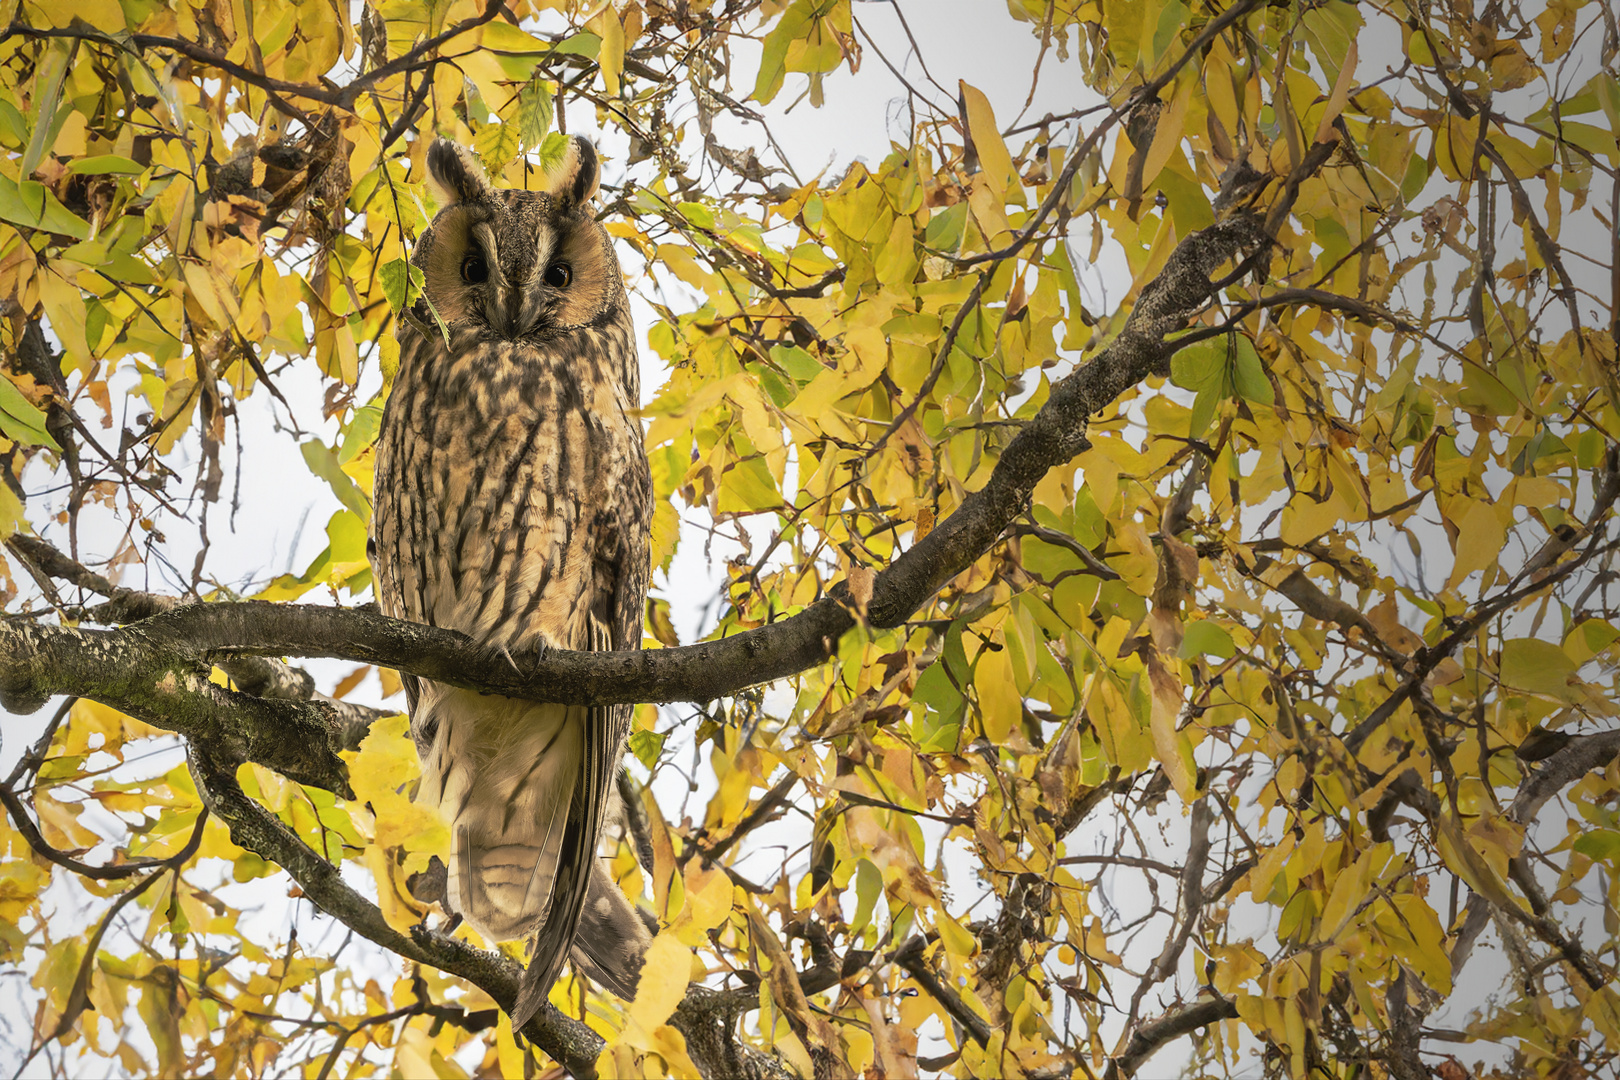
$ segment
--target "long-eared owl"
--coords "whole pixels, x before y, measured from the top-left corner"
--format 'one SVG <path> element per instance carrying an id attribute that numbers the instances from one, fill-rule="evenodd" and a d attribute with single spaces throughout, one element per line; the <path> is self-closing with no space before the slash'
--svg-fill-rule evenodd
<path id="1" fill-rule="evenodd" d="M 411 261 L 423 271 L 425 297 L 400 329 L 400 368 L 386 404 L 377 454 L 374 532 L 377 593 L 384 614 L 457 630 L 516 659 L 549 649 L 598 650 L 639 648 L 649 568 L 650 477 L 640 424 L 637 353 L 622 275 L 607 234 L 588 208 L 598 186 L 599 162 L 591 142 L 574 137 L 563 165 L 544 190 L 496 189 L 465 150 L 441 138 L 427 152 L 428 179 L 438 195 L 438 214 L 417 242 Z M 408 679 L 412 733 L 424 767 L 416 800 L 439 809 L 452 832 L 442 900 L 491 942 L 534 937 L 533 953 L 512 1018 L 518 1027 L 542 1004 L 572 945 L 576 966 L 623 997 L 633 997 L 648 933 L 595 851 L 630 725 L 631 706 L 586 707 L 531 702 Z"/>

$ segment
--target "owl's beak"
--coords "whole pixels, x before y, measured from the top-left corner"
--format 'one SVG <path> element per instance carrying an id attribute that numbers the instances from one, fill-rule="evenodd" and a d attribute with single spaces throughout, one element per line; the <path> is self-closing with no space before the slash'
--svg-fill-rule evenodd
<path id="1" fill-rule="evenodd" d="M 537 290 L 525 284 L 511 284 L 503 282 L 496 289 L 497 318 L 493 320 L 503 336 L 510 338 L 520 337 L 533 331 L 539 324 L 542 314 L 540 300 Z"/>

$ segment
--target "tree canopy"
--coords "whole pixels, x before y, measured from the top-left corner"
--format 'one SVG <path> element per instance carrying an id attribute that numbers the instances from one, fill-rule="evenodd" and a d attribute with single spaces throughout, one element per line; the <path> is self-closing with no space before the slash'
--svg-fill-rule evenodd
<path id="1" fill-rule="evenodd" d="M 367 0 L 21 0 L 0 37 L 0 705 L 46 718 L 0 784 L 0 988 L 11 1012 L 6 1061 L 52 1074 L 382 1076 L 1135 1076 L 1142 1068 L 1292 1077 L 1574 1076 L 1615 1062 L 1620 1041 L 1620 752 L 1616 502 L 1620 497 L 1620 35 L 1613 5 L 1578 1 L 1018 0 L 969 8 L 896 0 Z M 600 209 L 644 318 L 658 585 L 641 654 L 488 655 L 456 633 L 389 621 L 367 606 L 372 447 L 419 279 L 406 260 L 432 210 L 423 156 L 437 134 L 463 142 L 503 186 L 539 185 L 573 130 L 599 132 L 606 175 Z M 407 884 L 448 841 L 442 821 L 418 808 L 398 672 L 542 700 L 638 703 L 618 822 L 604 841 L 623 886 L 660 924 L 633 1003 L 567 975 L 521 1033 L 506 1018 L 521 961 L 426 911 Z M 894 80 L 887 153 L 817 171 L 779 131 L 881 66 Z M 224 553 L 270 542 L 230 523 L 284 513 L 285 484 L 325 488 L 325 549 L 281 574 L 244 574 Z M 915 27 L 949 17 L 961 36 L 1021 23 L 1033 70 L 931 66 Z M 272 916 L 311 905 L 331 932 L 311 941 Z M 700 598 L 674 560 L 719 574 L 718 595 Z M 707 600 L 703 640 L 681 643 L 676 624 Z"/>

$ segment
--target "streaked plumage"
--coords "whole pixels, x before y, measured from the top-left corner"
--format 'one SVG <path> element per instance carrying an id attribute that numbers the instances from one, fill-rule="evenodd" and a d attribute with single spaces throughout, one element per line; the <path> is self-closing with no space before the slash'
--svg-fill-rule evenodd
<path id="1" fill-rule="evenodd" d="M 439 214 L 419 239 L 412 261 L 424 271 L 426 296 L 450 330 L 449 348 L 422 300 L 401 331 L 401 365 L 385 410 L 378 446 L 374 527 L 377 592 L 385 614 L 462 631 L 521 660 L 543 649 L 629 649 L 639 647 L 647 581 L 651 485 L 637 412 L 640 378 L 622 278 L 608 237 L 586 206 L 597 186 L 597 159 L 589 141 L 574 139 L 567 163 L 545 192 L 492 189 L 466 151 L 442 139 L 428 150 L 429 176 L 441 193 Z M 596 856 L 598 834 L 630 725 L 631 707 L 559 706 L 491 696 L 423 682 L 412 691 L 412 732 L 424 765 L 417 801 L 440 808 L 453 833 L 444 901 L 492 942 L 536 936 L 534 951 L 513 1020 L 519 1025 L 542 1003 L 572 943 L 577 964 L 625 998 L 633 995 L 648 932 Z"/>

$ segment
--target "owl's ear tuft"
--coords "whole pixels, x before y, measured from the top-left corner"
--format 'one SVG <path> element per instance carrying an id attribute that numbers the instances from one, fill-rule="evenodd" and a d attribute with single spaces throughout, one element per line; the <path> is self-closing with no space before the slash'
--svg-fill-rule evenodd
<path id="1" fill-rule="evenodd" d="M 584 136 L 571 137 L 561 164 L 549 178 L 548 191 L 559 202 L 572 209 L 580 208 L 597 193 L 600 177 L 600 163 L 592 142 Z"/>
<path id="2" fill-rule="evenodd" d="M 455 204 L 479 199 L 490 192 L 490 185 L 481 167 L 467 149 L 449 140 L 441 138 L 434 141 L 427 153 L 428 178 L 438 207 L 442 209 Z"/>

